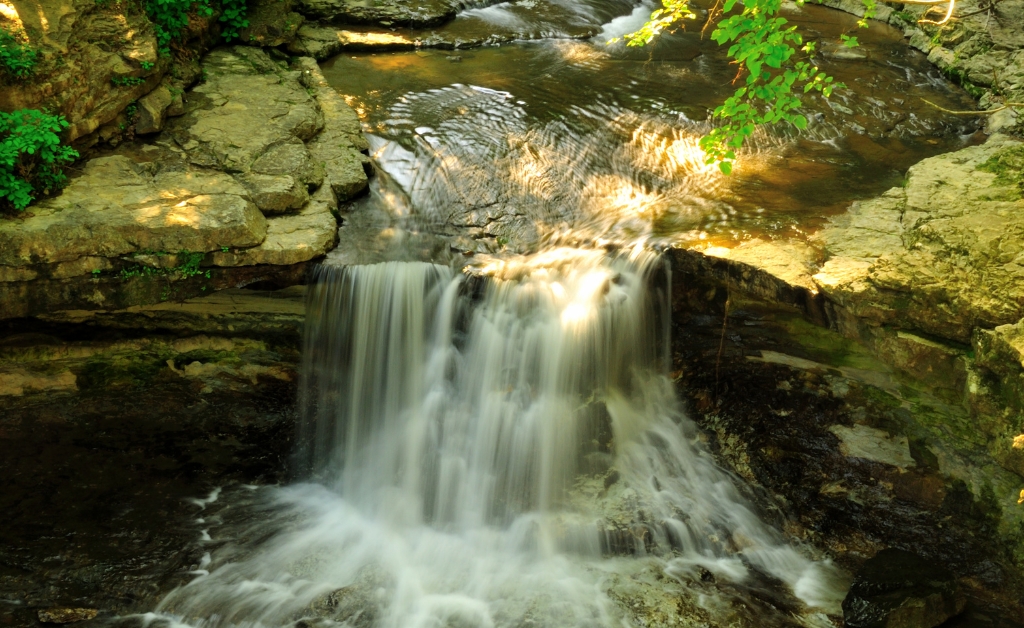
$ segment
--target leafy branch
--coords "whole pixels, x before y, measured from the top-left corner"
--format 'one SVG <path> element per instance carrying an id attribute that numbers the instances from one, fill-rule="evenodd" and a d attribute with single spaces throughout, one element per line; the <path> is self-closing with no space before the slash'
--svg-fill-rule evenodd
<path id="1" fill-rule="evenodd" d="M 827 98 L 838 88 L 845 87 L 814 64 L 815 42 L 805 42 L 795 25 L 790 26 L 786 19 L 777 15 L 782 6 L 782 0 L 724 0 L 721 9 L 722 14 L 732 14 L 720 21 L 710 35 L 720 45 L 731 44 L 727 54 L 739 68 L 736 81 L 746 72 L 744 84 L 712 113 L 712 119 L 721 123 L 699 142 L 706 155 L 707 163 L 717 163 L 723 173 L 729 174 L 738 151 L 759 125 L 787 122 L 799 129 L 807 128 L 808 119 L 797 111 L 802 104 L 801 95 L 816 92 Z M 654 12 L 650 21 L 639 30 L 624 37 L 628 46 L 642 46 L 679 21 L 672 16 L 692 16 L 687 0 L 663 0 L 663 8 Z M 876 0 L 863 0 L 867 11 L 857 25 L 864 27 L 875 12 Z M 843 46 L 854 47 L 860 45 L 856 37 L 842 35 Z M 804 0 L 796 0 L 797 5 L 802 5 Z M 712 11 L 709 20 L 718 12 Z"/>
<path id="2" fill-rule="evenodd" d="M 24 210 L 39 193 L 48 194 L 63 187 L 67 180 L 63 172 L 64 168 L 79 156 L 75 150 L 61 143 L 59 134 L 70 125 L 63 116 L 49 114 L 38 110 L 25 109 L 8 113 L 0 112 L 0 209 L 5 205 L 19 211 Z"/>

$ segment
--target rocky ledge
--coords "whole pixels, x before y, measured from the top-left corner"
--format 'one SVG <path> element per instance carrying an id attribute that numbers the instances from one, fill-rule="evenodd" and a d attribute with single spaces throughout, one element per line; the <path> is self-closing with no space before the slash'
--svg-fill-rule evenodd
<path id="1" fill-rule="evenodd" d="M 238 47 L 211 52 L 201 63 L 206 80 L 189 92 L 181 111 L 156 107 L 152 118 L 162 131 L 151 144 L 124 144 L 112 152 L 86 161 L 60 196 L 40 202 L 19 220 L 0 222 L 0 319 L 70 309 L 118 308 L 187 298 L 211 291 L 265 281 L 286 285 L 301 281 L 305 263 L 324 254 L 337 242 L 337 203 L 362 192 L 367 186 L 367 146 L 356 115 L 325 82 L 314 60 L 302 57 L 288 65 L 256 48 Z M 167 111 L 183 115 L 166 119 Z"/>
<path id="2" fill-rule="evenodd" d="M 910 550 L 951 567 L 980 597 L 1004 595 L 1000 603 L 1024 609 L 1019 593 L 1024 569 L 1024 205 L 1024 142 L 994 134 L 985 144 L 927 159 L 910 168 L 905 184 L 871 200 L 856 203 L 807 242 L 751 240 L 735 247 L 673 250 L 678 380 L 698 421 L 708 431 L 717 450 L 738 474 L 765 489 L 802 529 L 793 531 L 829 547 L 852 567 L 886 547 Z M 931 533 L 936 542 L 921 544 Z"/>

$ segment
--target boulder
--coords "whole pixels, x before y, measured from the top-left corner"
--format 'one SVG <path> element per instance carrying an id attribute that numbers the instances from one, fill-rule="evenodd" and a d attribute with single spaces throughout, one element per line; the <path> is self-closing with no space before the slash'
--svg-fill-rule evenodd
<path id="1" fill-rule="evenodd" d="M 819 236 L 828 257 L 814 279 L 816 286 L 841 309 L 868 325 L 886 325 L 967 343 L 975 327 L 989 327 L 1018 322 L 1024 315 L 1024 205 L 1021 183 L 1024 144 L 1004 136 L 994 136 L 985 144 L 924 160 L 910 169 L 905 188 L 896 188 L 874 200 L 854 204 L 847 214 L 833 221 Z"/>
<path id="2" fill-rule="evenodd" d="M 281 213 L 301 208 L 308 201 L 309 197 L 306 187 L 290 175 L 269 175 L 248 173 L 236 177 L 248 190 L 252 199 L 256 205 L 266 215 Z"/>
<path id="3" fill-rule="evenodd" d="M 122 154 L 90 160 L 84 164 L 81 175 L 74 179 L 59 197 L 46 200 L 33 207 L 32 216 L 23 220 L 0 222 L 0 265 L 15 266 L 69 262 L 85 257 L 110 257 L 145 251 L 179 251 L 206 252 L 224 247 L 249 247 L 259 245 L 266 236 L 267 223 L 251 200 L 245 187 L 226 174 L 201 171 L 154 172 L 153 164 L 138 164 Z"/>
<path id="4" fill-rule="evenodd" d="M 308 17 L 342 24 L 373 24 L 385 26 L 407 26 L 419 28 L 434 26 L 453 19 L 458 11 L 463 5 L 456 0 L 299 0 L 297 10 Z"/>
<path id="5" fill-rule="evenodd" d="M 315 163 L 322 164 L 328 181 L 337 196 L 344 199 L 350 198 L 366 189 L 368 180 L 365 168 L 370 160 L 361 152 L 368 149 L 368 144 L 361 130 L 361 124 L 356 114 L 327 83 L 319 67 L 313 59 L 306 57 L 296 62 L 294 66 L 301 72 L 303 83 L 315 93 L 322 110 L 325 122 L 325 130 L 308 145 Z"/>
<path id="6" fill-rule="evenodd" d="M 338 225 L 333 214 L 338 204 L 330 186 L 323 186 L 313 196 L 305 207 L 296 214 L 268 218 L 267 238 L 260 246 L 231 252 L 215 252 L 208 257 L 213 265 L 226 267 L 265 264 L 280 265 L 297 264 L 326 254 L 336 244 Z"/>
<path id="7" fill-rule="evenodd" d="M 257 174 L 291 175 L 295 180 L 314 186 L 319 185 L 321 177 L 303 143 L 321 131 L 325 123 L 319 105 L 298 81 L 298 74 L 289 72 L 259 49 L 237 47 L 213 52 L 203 61 L 208 80 L 195 89 L 191 99 L 198 104 L 183 117 L 175 120 L 169 131 L 193 165 L 244 175 L 253 172 Z M 282 211 L 277 200 L 270 205 L 261 205 L 262 200 L 256 204 L 268 212 Z"/>
<path id="8" fill-rule="evenodd" d="M 966 605 L 966 598 L 954 576 L 942 566 L 910 552 L 894 549 L 887 549 L 879 552 L 865 563 L 858 572 L 843 604 L 844 624 L 849 628 L 934 628 L 962 612 Z"/>
<path id="9" fill-rule="evenodd" d="M 174 101 L 171 91 L 166 85 L 162 84 L 138 101 L 138 118 L 135 125 L 135 133 L 141 135 L 159 132 L 163 127 L 167 111 Z"/>

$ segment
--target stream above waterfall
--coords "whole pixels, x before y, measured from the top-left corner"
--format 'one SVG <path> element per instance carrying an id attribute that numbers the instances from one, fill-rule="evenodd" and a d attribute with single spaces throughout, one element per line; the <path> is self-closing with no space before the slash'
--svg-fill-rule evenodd
<path id="1" fill-rule="evenodd" d="M 836 46 L 840 34 L 857 30 L 853 16 L 810 5 L 784 13 L 819 42 L 821 67 L 849 86 L 828 100 L 805 96 L 810 127 L 802 133 L 785 126 L 758 132 L 741 154 L 730 178 L 704 162 L 696 141 L 708 130 L 708 113 L 735 89 L 736 71 L 717 44 L 699 34 L 699 23 L 639 50 L 607 41 L 640 25 L 645 7 L 596 27 L 597 36 L 587 40 L 558 38 L 455 50 L 344 54 L 324 63 L 325 76 L 360 114 L 369 133 L 377 177 L 367 198 L 354 204 L 349 222 L 358 235 L 346 240 L 363 255 L 388 221 L 409 233 L 438 233 L 468 252 L 524 252 L 559 243 L 643 242 L 686 246 L 708 242 L 728 246 L 753 237 L 803 239 L 858 198 L 868 197 L 900 184 L 907 168 L 922 158 L 966 145 L 977 127 L 974 119 L 942 113 L 924 100 L 949 109 L 970 109 L 974 103 L 964 91 L 949 84 L 921 54 L 907 47 L 900 32 L 877 24 L 859 34 L 861 47 L 849 49 Z M 542 3 L 515 2 L 468 12 L 445 29 L 505 28 L 512 20 L 522 32 L 561 33 Z M 577 18 L 597 22 L 614 3 L 573 3 Z"/>

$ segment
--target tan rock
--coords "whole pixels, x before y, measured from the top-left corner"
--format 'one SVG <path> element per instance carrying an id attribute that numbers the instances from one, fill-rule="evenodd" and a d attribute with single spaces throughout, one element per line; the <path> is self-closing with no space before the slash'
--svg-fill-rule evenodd
<path id="1" fill-rule="evenodd" d="M 258 247 L 231 252 L 215 252 L 209 256 L 211 263 L 218 266 L 244 266 L 260 264 L 282 265 L 303 262 L 323 255 L 334 246 L 337 240 L 337 223 L 332 212 L 337 206 L 331 187 L 324 185 L 315 193 L 306 207 L 297 214 L 268 218 L 267 239 Z"/>
<path id="2" fill-rule="evenodd" d="M 318 104 L 297 80 L 298 76 L 288 76 L 284 69 L 259 50 L 237 47 L 213 51 L 202 63 L 208 79 L 193 90 L 193 98 L 205 99 L 206 105 L 174 121 L 171 130 L 176 140 L 186 151 L 194 164 L 234 172 L 247 172 L 257 160 L 273 146 L 293 140 L 308 140 L 324 127 Z"/>
<path id="3" fill-rule="evenodd" d="M 40 392 L 73 391 L 77 389 L 75 375 L 66 369 L 57 373 L 35 372 L 18 368 L 12 369 L 0 370 L 0 396 L 21 396 L 27 393 Z"/>
<path id="4" fill-rule="evenodd" d="M 54 264 L 50 272 L 50 277 L 56 279 L 63 279 L 85 275 L 100 271 L 108 270 L 112 268 L 111 262 L 107 258 L 92 256 L 86 256 L 73 261 Z"/>
<path id="5" fill-rule="evenodd" d="M 266 220 L 249 198 L 247 190 L 227 175 L 203 172 L 170 172 L 151 176 L 145 167 L 120 154 L 92 160 L 84 165 L 82 174 L 71 183 L 61 196 L 41 202 L 33 210 L 34 216 L 21 221 L 0 223 L 0 264 L 15 266 L 26 264 L 68 262 L 84 257 L 109 257 L 142 251 L 210 251 L 224 246 L 247 247 L 261 243 L 266 236 Z"/>
<path id="6" fill-rule="evenodd" d="M 734 248 L 713 247 L 704 251 L 706 255 L 732 260 L 764 271 L 792 286 L 805 288 L 813 293 L 818 291 L 811 277 L 821 255 L 812 247 L 799 241 L 779 242 L 755 239 L 743 243 Z"/>
<path id="7" fill-rule="evenodd" d="M 306 24 L 299 28 L 294 39 L 289 45 L 289 50 L 295 54 L 306 55 L 322 61 L 345 50 L 360 51 L 373 50 L 377 51 L 388 50 L 403 50 L 413 49 L 418 46 L 418 42 L 405 36 L 388 32 L 341 29 Z"/>
<path id="8" fill-rule="evenodd" d="M 309 198 L 306 186 L 290 175 L 272 175 L 248 173 L 236 177 L 247 189 L 251 198 L 258 208 L 266 215 L 283 213 L 291 210 L 298 209 L 305 205 Z"/>
<path id="9" fill-rule="evenodd" d="M 135 127 L 136 134 L 149 134 L 157 132 L 163 128 L 166 112 L 174 100 L 170 90 L 166 85 L 162 84 L 138 101 L 138 117 Z"/>
<path id="10" fill-rule="evenodd" d="M 39 621 L 43 623 L 63 624 L 67 624 L 85 621 L 95 618 L 98 614 L 98 609 L 84 608 L 53 608 L 55 609 L 40 610 L 37 614 Z"/>
<path id="11" fill-rule="evenodd" d="M 861 458 L 901 468 L 911 468 L 916 465 L 911 455 L 907 437 L 902 435 L 891 435 L 887 432 L 864 425 L 855 425 L 851 427 L 840 425 L 834 425 L 829 428 L 840 440 L 840 450 L 845 456 Z"/>
<path id="12" fill-rule="evenodd" d="M 28 281 L 34 279 L 38 276 L 38 272 L 32 269 L 7 266 L 0 266 L 0 282 L 13 282 Z"/>
<path id="13" fill-rule="evenodd" d="M 9 0 L 15 26 L 20 26 L 28 36 L 31 44 L 42 52 L 42 59 L 33 80 L 4 85 L 0 92 L 0 110 L 9 111 L 24 108 L 45 108 L 63 113 L 70 123 L 67 133 L 71 141 L 88 134 L 114 119 L 129 103 L 140 98 L 159 84 L 170 63 L 158 56 L 156 39 L 152 24 L 142 11 L 113 11 L 108 4 L 86 0 Z M 111 82 L 112 76 L 128 76 L 144 79 L 140 84 L 115 87 Z"/>
<path id="14" fill-rule="evenodd" d="M 1018 321 L 1024 314 L 1024 210 L 1020 186 L 1003 175 L 998 175 L 985 165 L 1009 151 L 1020 151 L 1024 145 L 1003 136 L 994 136 L 985 144 L 924 160 L 910 169 L 906 187 L 894 189 L 879 199 L 856 204 L 821 233 L 819 237 L 830 257 L 815 278 L 816 285 L 833 301 L 876 325 L 886 324 L 967 343 L 975 327 L 989 327 Z"/>
<path id="15" fill-rule="evenodd" d="M 364 166 L 368 159 L 361 152 L 369 147 L 362 133 L 361 124 L 356 114 L 327 83 L 314 59 L 305 57 L 294 64 L 302 73 L 302 82 L 315 91 L 322 110 L 325 122 L 324 131 L 309 143 L 309 147 L 314 161 L 323 165 L 328 181 L 338 198 L 344 200 L 351 198 L 366 189 L 368 181 Z"/>

